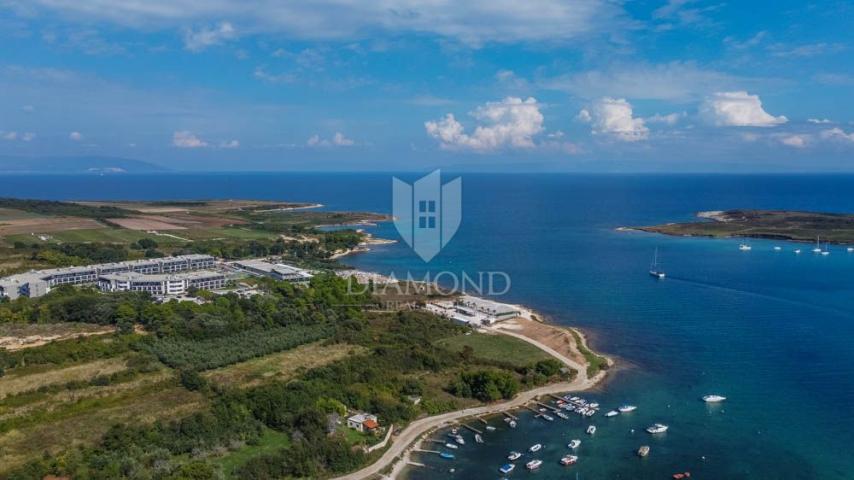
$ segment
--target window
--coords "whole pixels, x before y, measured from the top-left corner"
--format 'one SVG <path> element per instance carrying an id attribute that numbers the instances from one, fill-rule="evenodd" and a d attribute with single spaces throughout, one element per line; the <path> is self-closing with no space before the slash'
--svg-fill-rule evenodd
<path id="1" fill-rule="evenodd" d="M 419 212 L 418 225 L 420 229 L 426 229 L 424 228 L 435 229 L 436 227 L 436 201 L 432 200 L 421 200 L 419 203 Z"/>

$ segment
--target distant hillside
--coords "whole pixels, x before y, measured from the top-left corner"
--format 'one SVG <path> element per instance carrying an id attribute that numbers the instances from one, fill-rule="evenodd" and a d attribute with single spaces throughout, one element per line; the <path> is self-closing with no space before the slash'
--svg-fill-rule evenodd
<path id="1" fill-rule="evenodd" d="M 143 161 L 131 159 L 112 157 L 36 157 L 14 156 L 0 156 L 0 173 L 43 173 L 66 174 L 143 173 L 148 173 L 168 171 L 166 168 Z"/>

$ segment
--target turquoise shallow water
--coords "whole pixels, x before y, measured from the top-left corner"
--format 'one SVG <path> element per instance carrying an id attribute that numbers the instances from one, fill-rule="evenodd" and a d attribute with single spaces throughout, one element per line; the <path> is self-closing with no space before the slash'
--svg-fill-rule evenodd
<path id="1" fill-rule="evenodd" d="M 500 270 L 509 273 L 513 286 L 503 300 L 528 304 L 558 323 L 582 326 L 591 335 L 593 346 L 617 357 L 620 367 L 604 385 L 584 395 L 610 409 L 628 401 L 640 407 L 633 415 L 545 423 L 523 413 L 519 428 L 510 431 L 499 421 L 482 446 L 470 439 L 451 462 L 429 455 L 418 458 L 429 466 L 409 471 L 410 479 L 495 479 L 508 451 L 543 442 L 543 468 L 532 475 L 519 466 L 510 478 L 658 479 L 686 469 L 700 479 L 854 479 L 854 415 L 850 406 L 854 397 L 854 285 L 854 255 L 834 246 L 829 257 L 792 253 L 795 244 L 752 240 L 752 252 L 739 252 L 737 240 L 688 239 L 614 230 L 619 226 L 690 220 L 695 211 L 743 207 L 838 211 L 854 211 L 854 176 L 677 176 L 463 175 L 463 220 L 459 232 L 436 258 L 426 265 L 403 244 L 378 247 L 372 253 L 347 258 L 348 264 L 385 273 Z M 390 175 L 248 174 L 103 177 L 0 177 L 0 196 L 71 198 L 267 198 L 321 202 L 332 208 L 391 211 Z M 571 437 L 583 439 L 577 466 L 563 468 L 557 463 Z M 657 282 L 645 273 L 656 246 L 669 278 Z M 708 408 L 698 397 L 714 391 L 730 397 L 720 408 Z M 669 433 L 653 439 L 641 430 L 656 420 L 671 425 Z M 651 444 L 652 454 L 642 461 L 633 454 L 640 444 Z M 378 235 L 398 238 L 391 224 L 375 228 Z M 594 438 L 582 434 L 589 422 L 599 426 Z"/>

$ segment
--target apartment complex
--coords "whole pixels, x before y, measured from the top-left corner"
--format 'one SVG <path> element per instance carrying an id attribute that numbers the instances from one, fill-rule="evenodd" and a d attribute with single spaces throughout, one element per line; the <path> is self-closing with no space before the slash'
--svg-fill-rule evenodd
<path id="1" fill-rule="evenodd" d="M 99 276 L 98 281 L 99 290 L 106 292 L 127 291 L 138 291 L 147 292 L 153 295 L 164 295 L 168 296 L 183 295 L 191 288 L 211 290 L 225 287 L 227 279 L 223 273 L 209 271 L 195 271 L 183 273 L 146 275 L 137 273 L 112 273 Z"/>
<path id="2" fill-rule="evenodd" d="M 35 297 L 41 296 L 49 292 L 52 287 L 69 284 L 73 285 L 98 283 L 101 276 L 114 274 L 161 275 L 211 268 L 215 266 L 215 258 L 209 255 L 193 254 L 180 256 L 102 264 L 79 267 L 75 267 L 41 270 L 11 276 L 0 279 L 0 294 L 9 298 L 14 299 L 20 296 Z"/>

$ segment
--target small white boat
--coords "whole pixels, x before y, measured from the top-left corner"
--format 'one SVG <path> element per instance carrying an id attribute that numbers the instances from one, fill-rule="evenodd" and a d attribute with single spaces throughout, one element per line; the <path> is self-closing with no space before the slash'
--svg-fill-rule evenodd
<path id="1" fill-rule="evenodd" d="M 579 447 L 581 443 L 581 440 L 579 439 L 572 439 L 567 446 L 571 449 L 575 449 Z"/>
<path id="2" fill-rule="evenodd" d="M 713 394 L 709 394 L 711 395 L 706 395 L 702 397 L 702 400 L 707 403 L 717 403 L 722 402 L 726 400 L 726 397 L 724 396 Z"/>
<path id="3" fill-rule="evenodd" d="M 850 253 L 854 252 L 854 247 L 847 247 L 847 252 Z"/>
<path id="4" fill-rule="evenodd" d="M 628 413 L 633 411 L 637 409 L 637 406 L 633 405 L 623 405 L 618 408 L 619 413 Z"/>
<path id="5" fill-rule="evenodd" d="M 450 449 L 458 449 L 458 447 L 456 444 L 450 443 L 446 443 L 445 446 L 446 447 Z"/>
<path id="6" fill-rule="evenodd" d="M 500 467 L 499 471 L 503 474 L 507 474 L 511 472 L 515 469 L 515 465 L 513 464 L 506 464 L 501 467 Z"/>
<path id="7" fill-rule="evenodd" d="M 542 449 L 542 445 L 538 443 L 539 444 L 535 444 L 530 447 L 529 450 L 532 453 L 534 453 Z"/>
<path id="8" fill-rule="evenodd" d="M 620 412 L 616 410 L 611 410 L 604 415 L 607 417 L 611 417 L 619 415 Z"/>
<path id="9" fill-rule="evenodd" d="M 646 445 L 644 445 L 639 448 L 636 454 L 641 457 L 647 457 L 650 451 L 650 447 Z"/>
<path id="10" fill-rule="evenodd" d="M 752 247 L 750 245 L 742 243 L 742 244 L 739 245 L 739 250 L 744 251 L 748 251 L 752 250 Z"/>
<path id="11" fill-rule="evenodd" d="M 822 251 L 820 244 L 820 237 L 817 237 L 816 241 L 816 245 L 813 249 L 812 251 L 815 253 L 821 253 Z"/>
<path id="12" fill-rule="evenodd" d="M 569 416 L 562 412 L 555 412 L 555 415 L 565 420 L 569 420 Z"/>
<path id="13" fill-rule="evenodd" d="M 542 461 L 538 459 L 534 459 L 526 463 L 526 468 L 529 470 L 533 470 L 537 469 L 542 465 Z"/>
<path id="14" fill-rule="evenodd" d="M 543 413 L 542 415 L 541 413 L 542 418 L 550 422 L 553 422 L 555 418 L 547 414 Z"/>
<path id="15" fill-rule="evenodd" d="M 512 428 L 516 428 L 517 424 L 516 421 L 512 420 L 509 422 L 509 426 Z"/>
<path id="16" fill-rule="evenodd" d="M 484 428 L 488 431 L 495 431 L 496 429 L 497 428 L 491 425 L 488 425 Z"/>
<path id="17" fill-rule="evenodd" d="M 465 441 L 463 437 L 459 435 L 458 435 L 454 438 L 456 442 L 456 443 L 460 445 L 465 445 Z"/>
<path id="18" fill-rule="evenodd" d="M 476 443 L 483 443 L 483 439 L 481 435 L 479 434 L 475 434 L 474 438 L 475 438 Z"/>
<path id="19" fill-rule="evenodd" d="M 826 250 L 825 250 L 821 252 L 821 255 L 825 256 L 830 255 L 830 252 Z"/>
<path id="20" fill-rule="evenodd" d="M 646 431 L 651 434 L 655 434 L 667 432 L 666 431 L 670 428 L 666 425 L 658 423 L 657 423 L 647 428 Z"/>
<path id="21" fill-rule="evenodd" d="M 508 460 L 513 461 L 517 460 L 518 459 L 522 456 L 522 453 L 514 451 L 511 451 L 507 458 Z"/>
<path id="22" fill-rule="evenodd" d="M 799 254 L 801 253 L 801 249 L 795 249 L 794 252 L 795 254 Z"/>
<path id="23" fill-rule="evenodd" d="M 773 249 L 775 251 L 781 251 L 782 249 L 782 247 L 778 246 L 774 246 Z"/>
<path id="24" fill-rule="evenodd" d="M 578 457 L 574 455 L 567 455 L 563 457 L 562 457 L 560 461 L 561 465 L 567 466 L 572 465 L 576 463 L 578 459 Z"/>
<path id="25" fill-rule="evenodd" d="M 658 262 L 658 248 L 655 249 L 654 257 L 649 270 L 649 274 L 653 277 L 659 279 L 664 279 L 666 275 L 664 271 L 659 267 Z"/>
<path id="26" fill-rule="evenodd" d="M 595 425 L 591 425 L 586 429 L 586 433 L 589 435 L 591 435 L 595 434 L 596 430 L 596 426 Z"/>
<path id="27" fill-rule="evenodd" d="M 597 403 L 590 403 L 588 406 L 595 409 L 599 407 L 599 404 Z"/>

